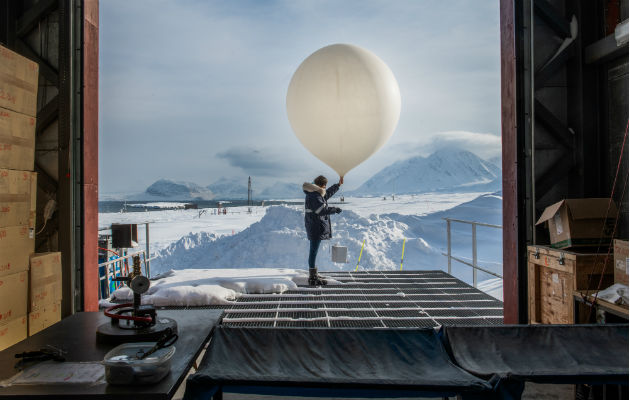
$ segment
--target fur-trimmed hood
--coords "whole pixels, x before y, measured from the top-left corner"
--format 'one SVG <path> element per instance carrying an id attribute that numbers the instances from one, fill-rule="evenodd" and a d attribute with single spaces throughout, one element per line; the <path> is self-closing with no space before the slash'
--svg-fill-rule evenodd
<path id="1" fill-rule="evenodd" d="M 306 182 L 304 182 L 302 187 L 304 192 L 317 192 L 323 197 L 324 197 L 326 193 L 325 189 L 312 183 Z"/>

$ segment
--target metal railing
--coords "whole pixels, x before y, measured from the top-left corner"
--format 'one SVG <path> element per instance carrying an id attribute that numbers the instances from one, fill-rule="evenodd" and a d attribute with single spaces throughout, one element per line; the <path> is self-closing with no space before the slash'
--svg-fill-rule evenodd
<path id="1" fill-rule="evenodd" d="M 142 255 L 142 260 L 144 267 L 144 275 L 149 278 L 151 277 L 150 262 L 158 257 L 155 255 L 151 258 L 150 247 L 150 222 L 141 222 L 136 225 L 145 225 L 145 250 L 140 250 L 133 253 L 124 255 L 122 252 L 120 257 L 106 261 L 97 265 L 100 271 L 101 266 L 106 268 L 104 275 L 99 274 L 99 295 L 102 294 L 101 288 L 104 280 L 105 282 L 105 287 L 106 297 L 110 297 L 110 289 L 111 279 L 116 276 L 116 264 L 120 262 L 119 271 L 123 271 L 124 268 L 127 274 L 129 270 L 128 260 L 134 256 Z M 102 232 L 111 231 L 111 228 L 106 228 L 102 229 L 99 229 L 98 232 Z"/>
<path id="2" fill-rule="evenodd" d="M 139 251 L 106 261 L 102 263 L 98 264 L 98 268 L 105 267 L 105 274 L 99 277 L 99 294 L 104 280 L 105 284 L 106 297 L 110 297 L 110 286 L 112 279 L 116 277 L 116 269 L 114 264 L 120 263 L 119 270 L 122 276 L 123 268 L 127 272 L 123 275 L 128 275 L 129 267 L 128 260 L 136 256 L 142 256 L 142 260 L 144 265 L 144 270 L 145 276 L 148 276 L 148 261 L 144 250 Z M 111 270 L 112 265 L 114 269 Z"/>
<path id="3" fill-rule="evenodd" d="M 488 270 L 479 266 L 477 256 L 477 226 L 481 226 L 493 228 L 502 229 L 503 226 L 484 223 L 448 218 L 443 218 L 447 224 L 447 253 L 442 253 L 442 255 L 446 256 L 448 261 L 448 273 L 452 274 L 452 259 L 463 264 L 469 266 L 473 269 L 473 287 L 477 288 L 477 270 L 479 270 L 490 275 L 503 279 L 502 275 Z M 451 222 L 470 224 L 472 228 L 472 263 L 452 255 L 451 236 Z"/>
<path id="4" fill-rule="evenodd" d="M 150 278 L 150 262 L 158 257 L 156 256 L 151 257 L 150 248 L 150 222 L 140 222 L 135 225 L 145 225 L 145 251 L 144 249 L 145 255 L 145 272 L 146 276 Z M 111 228 L 104 228 L 97 231 L 102 232 L 111 231 Z"/>

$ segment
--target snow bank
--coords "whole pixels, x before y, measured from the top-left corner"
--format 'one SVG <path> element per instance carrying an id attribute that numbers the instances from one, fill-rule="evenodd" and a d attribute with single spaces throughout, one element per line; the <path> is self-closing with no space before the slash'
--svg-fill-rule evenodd
<path id="1" fill-rule="evenodd" d="M 503 280 L 500 278 L 494 278 L 490 279 L 481 282 L 477 285 L 477 289 L 478 289 L 495 298 L 503 302 Z"/>
<path id="2" fill-rule="evenodd" d="M 307 285 L 308 273 L 304 270 L 263 268 L 256 269 L 185 269 L 176 271 L 171 270 L 153 279 L 148 292 L 142 296 L 143 304 L 152 304 L 156 306 L 198 306 L 228 304 L 244 293 L 265 294 L 274 293 L 281 294 L 288 290 L 295 289 L 300 285 Z M 133 301 L 133 294 L 131 289 L 126 286 L 113 292 L 110 300 L 115 301 Z M 111 305 L 110 301 L 101 301 L 101 307 Z M 331 284 L 342 284 L 335 280 L 329 279 Z"/>
<path id="3" fill-rule="evenodd" d="M 501 197 L 495 194 L 482 196 L 449 210 L 422 216 L 398 213 L 361 215 L 350 210 L 351 205 L 341 205 L 344 209 L 343 213 L 332 216 L 333 239 L 322 243 L 316 264 L 320 270 L 355 270 L 363 241 L 365 245 L 359 266 L 359 270 L 392 270 L 400 268 L 403 240 L 406 240 L 403 269 L 446 269 L 447 259 L 441 254 L 446 251 L 446 225 L 443 217 L 459 218 L 489 223 L 501 223 Z M 158 258 L 151 263 L 151 270 L 158 273 L 172 269 L 195 268 L 283 268 L 306 269 L 309 244 L 304 230 L 303 213 L 301 207 L 289 206 L 270 206 L 261 219 L 234 235 L 219 235 L 215 233 L 197 232 L 186 235 L 159 252 Z M 479 227 L 477 231 L 478 249 L 478 261 L 483 267 L 499 271 L 502 257 L 501 230 Z M 463 259 L 471 258 L 471 225 L 453 224 L 452 247 L 453 254 Z M 348 248 L 348 264 L 336 264 L 331 261 L 330 249 L 335 243 Z M 453 262 L 453 274 L 460 279 L 470 283 L 472 279 L 472 270 L 465 265 Z M 492 276 L 480 273 L 480 281 Z"/>
<path id="4" fill-rule="evenodd" d="M 333 226 L 333 240 L 323 242 L 317 261 L 320 271 L 352 270 L 356 268 L 363 239 L 365 245 L 359 266 L 359 270 L 392 270 L 400 268 L 403 240 L 406 240 L 403 269 L 446 269 L 446 224 L 443 218 L 448 217 L 500 225 L 502 212 L 500 193 L 482 195 L 466 193 L 449 195 L 435 194 L 396 196 L 395 200 L 378 198 L 346 198 L 346 203 L 339 203 L 336 195 L 330 202 L 344 209 L 341 214 L 332 216 Z M 295 206 L 253 207 L 253 213 L 247 213 L 247 207 L 233 207 L 227 215 L 202 214 L 197 210 L 173 210 L 142 213 L 100 213 L 100 224 L 151 222 L 151 247 L 158 257 L 150 263 L 153 274 L 166 272 L 171 269 L 260 268 L 283 268 L 307 270 L 308 243 L 304 229 L 302 208 Z M 502 259 L 502 237 L 500 229 L 477 227 L 478 263 L 488 270 L 500 272 Z M 471 225 L 452 223 L 452 255 L 470 261 L 472 254 Z M 331 260 L 330 248 L 335 244 L 348 247 L 348 264 L 334 264 Z M 468 266 L 452 261 L 452 274 L 465 282 L 472 283 L 472 270 Z M 490 279 L 491 275 L 479 272 L 479 281 Z"/>
<path id="5" fill-rule="evenodd" d="M 273 206 L 268 208 L 263 218 L 237 234 L 229 236 L 220 236 L 205 232 L 191 233 L 161 251 L 151 265 L 152 271 L 161 272 L 171 269 L 192 268 L 306 268 L 309 244 L 304 227 L 302 208 L 283 206 Z M 355 270 L 362 243 L 365 239 L 365 246 L 358 269 L 368 269 L 391 270 L 399 268 L 403 239 L 406 239 L 405 254 L 413 259 L 422 254 L 434 270 L 438 268 L 435 263 L 444 261 L 439 251 L 431 246 L 421 237 L 412 237 L 409 226 L 392 218 L 375 215 L 362 217 L 348 210 L 333 216 L 333 239 L 322 243 L 316 264 L 320 270 Z M 330 248 L 335 244 L 348 247 L 348 264 L 336 264 L 331 261 Z"/>

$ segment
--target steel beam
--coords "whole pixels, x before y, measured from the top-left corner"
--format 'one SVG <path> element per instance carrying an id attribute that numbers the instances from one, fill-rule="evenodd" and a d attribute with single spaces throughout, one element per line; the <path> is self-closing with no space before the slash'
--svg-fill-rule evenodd
<path id="1" fill-rule="evenodd" d="M 56 8 L 58 4 L 58 0 L 41 0 L 37 2 L 20 17 L 17 22 L 17 36 L 22 37 L 29 33 L 39 22 L 44 17 Z"/>
<path id="2" fill-rule="evenodd" d="M 59 100 L 58 95 L 52 99 L 38 112 L 37 119 L 36 132 L 38 136 L 51 124 L 58 118 L 59 112 Z"/>
<path id="3" fill-rule="evenodd" d="M 16 7 L 17 5 L 15 1 L 7 0 L 0 0 L 0 43 L 7 47 L 14 49 L 16 18 Z"/>
<path id="4" fill-rule="evenodd" d="M 584 52 L 585 58 L 585 63 L 589 64 L 605 62 L 624 55 L 627 57 L 628 51 L 628 43 L 618 47 L 613 33 L 600 40 L 586 47 Z"/>
<path id="5" fill-rule="evenodd" d="M 563 123 L 550 111 L 538 100 L 535 100 L 535 114 L 538 122 L 545 126 L 550 135 L 560 144 L 566 148 L 569 149 L 573 148 L 573 140 L 568 139 L 574 135 L 564 123 Z"/>
<path id="6" fill-rule="evenodd" d="M 535 74 L 535 89 L 537 90 L 545 86 L 546 82 L 556 74 L 559 70 L 565 66 L 567 62 L 575 53 L 575 47 L 576 42 L 572 42 L 559 54 L 550 62 L 541 67 Z"/>
<path id="7" fill-rule="evenodd" d="M 570 25 L 568 21 L 560 15 L 556 9 L 546 0 L 537 0 L 533 1 L 535 13 L 561 38 L 566 38 L 571 37 Z"/>
<path id="8" fill-rule="evenodd" d="M 54 86 L 58 86 L 58 71 L 50 65 L 47 61 L 42 58 L 21 39 L 16 39 L 15 46 L 17 52 L 30 59 L 38 63 L 39 67 L 40 74 L 49 82 Z"/>
<path id="9" fill-rule="evenodd" d="M 43 190 L 48 193 L 55 194 L 58 188 L 58 184 L 56 180 L 52 177 L 36 162 L 35 165 L 35 171 L 38 175 L 38 186 Z"/>
<path id="10" fill-rule="evenodd" d="M 570 171 L 574 169 L 574 164 L 566 161 L 567 158 L 573 160 L 573 157 L 559 157 L 556 161 L 542 173 L 536 177 L 536 186 L 537 190 L 536 195 L 536 200 L 540 199 L 552 189 L 556 185 L 559 180 L 566 179 Z"/>
<path id="11" fill-rule="evenodd" d="M 62 291 L 63 297 L 61 310 L 63 317 L 73 314 L 75 310 L 75 275 L 74 266 L 76 262 L 74 251 L 75 247 L 74 232 L 75 218 L 74 220 L 73 187 L 72 181 L 74 172 L 72 168 L 72 124 L 74 111 L 73 104 L 74 97 L 72 87 L 72 61 L 73 51 L 71 43 L 72 11 L 71 1 L 60 0 L 59 5 L 59 108 L 58 141 L 59 148 L 58 161 L 58 172 L 59 176 L 57 193 L 59 225 L 59 250 L 62 254 Z"/>
<path id="12" fill-rule="evenodd" d="M 515 8 L 515 0 L 500 0 L 500 25 L 501 37 L 500 41 L 501 55 L 501 121 L 502 155 L 503 231 L 503 271 L 504 323 L 509 324 L 519 323 L 519 290 L 519 240 L 523 240 L 519 234 L 519 213 L 518 170 L 517 166 L 520 149 L 518 145 L 517 118 L 517 48 Z"/>
<path id="13" fill-rule="evenodd" d="M 83 311 L 98 311 L 99 286 L 97 262 L 98 258 L 98 116 L 99 30 L 99 0 L 83 0 L 83 29 L 82 102 L 82 124 L 83 128 L 82 147 L 82 230 L 82 258 L 83 296 Z M 147 225 L 147 247 L 148 245 L 148 223 Z"/>

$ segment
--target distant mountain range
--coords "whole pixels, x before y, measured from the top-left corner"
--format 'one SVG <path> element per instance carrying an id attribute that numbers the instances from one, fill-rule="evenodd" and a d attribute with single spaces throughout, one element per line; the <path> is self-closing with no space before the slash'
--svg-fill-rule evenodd
<path id="1" fill-rule="evenodd" d="M 436 152 L 427 157 L 418 156 L 394 163 L 380 171 L 357 189 L 348 194 L 357 196 L 370 195 L 405 194 L 435 192 L 493 192 L 501 189 L 501 169 L 493 163 L 484 160 L 469 151 L 462 150 L 444 149 Z"/>
<path id="2" fill-rule="evenodd" d="M 358 189 L 345 193 L 346 195 L 363 196 L 377 196 L 393 194 L 412 194 L 432 192 L 494 192 L 501 189 L 500 156 L 487 161 L 468 151 L 456 149 L 442 149 L 426 157 L 419 156 L 396 162 L 386 167 L 362 184 Z M 131 196 L 131 200 L 182 201 L 205 200 L 219 199 L 224 200 L 240 200 L 247 199 L 247 187 L 233 180 L 223 178 L 218 181 L 205 187 L 193 183 L 160 179 L 147 188 L 145 192 Z M 301 182 L 297 183 L 278 182 L 260 191 L 256 189 L 253 194 L 255 199 L 297 199 L 303 196 Z"/>
<path id="3" fill-rule="evenodd" d="M 247 186 L 237 183 L 236 181 L 224 178 L 219 179 L 221 180 L 207 186 L 207 189 L 211 190 L 217 199 L 242 200 L 246 200 L 248 197 L 248 190 Z"/>
<path id="4" fill-rule="evenodd" d="M 175 181 L 166 179 L 160 179 L 151 185 L 142 193 L 131 195 L 129 200 L 162 201 L 180 201 L 203 200 L 210 200 L 214 198 L 214 194 L 209 189 L 192 182 Z"/>

